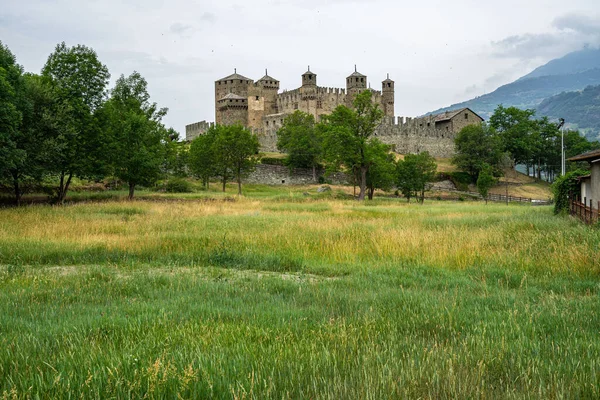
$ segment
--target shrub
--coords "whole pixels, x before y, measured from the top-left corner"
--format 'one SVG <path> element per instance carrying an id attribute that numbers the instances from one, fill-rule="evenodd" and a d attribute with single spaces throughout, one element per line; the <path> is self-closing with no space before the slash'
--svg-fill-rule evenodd
<path id="1" fill-rule="evenodd" d="M 463 191 L 468 191 L 468 185 L 473 183 L 472 178 L 468 173 L 456 171 L 449 174 L 448 177 L 451 180 L 458 190 Z"/>
<path id="2" fill-rule="evenodd" d="M 285 159 L 281 158 L 269 157 L 265 157 L 261 158 L 261 164 L 272 165 L 279 165 L 284 166 L 285 164 Z"/>
<path id="3" fill-rule="evenodd" d="M 559 177 L 552 185 L 552 190 L 554 198 L 554 213 L 557 214 L 567 211 L 569 206 L 569 198 L 580 191 L 578 178 L 581 176 L 587 175 L 590 171 L 580 170 L 575 171 L 569 172 L 564 175 Z"/>
<path id="4" fill-rule="evenodd" d="M 187 180 L 180 178 L 171 178 L 167 183 L 165 187 L 166 192 L 173 193 L 188 193 L 192 192 L 192 185 Z"/>

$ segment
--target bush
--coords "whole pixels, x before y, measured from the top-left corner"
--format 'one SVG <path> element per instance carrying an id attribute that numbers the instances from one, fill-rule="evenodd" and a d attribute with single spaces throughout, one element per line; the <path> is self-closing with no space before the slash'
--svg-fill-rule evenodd
<path id="1" fill-rule="evenodd" d="M 180 178 L 171 178 L 167 183 L 165 187 L 165 191 L 171 193 L 188 193 L 192 192 L 192 185 L 187 180 Z"/>
<path id="2" fill-rule="evenodd" d="M 587 175 L 590 171 L 580 170 L 569 172 L 557 179 L 552 185 L 552 190 L 554 198 L 554 213 L 557 214 L 562 213 L 567 211 L 569 206 L 569 198 L 575 194 L 579 193 L 580 189 L 578 178 L 581 176 Z"/>
<path id="3" fill-rule="evenodd" d="M 460 172 L 456 171 L 449 174 L 447 178 L 451 180 L 458 190 L 463 191 L 468 191 L 469 184 L 473 183 L 472 178 L 468 173 L 464 172 Z"/>
<path id="4" fill-rule="evenodd" d="M 284 166 L 285 164 L 285 159 L 281 158 L 269 157 L 264 157 L 260 159 L 261 164 L 272 165 L 279 165 Z"/>

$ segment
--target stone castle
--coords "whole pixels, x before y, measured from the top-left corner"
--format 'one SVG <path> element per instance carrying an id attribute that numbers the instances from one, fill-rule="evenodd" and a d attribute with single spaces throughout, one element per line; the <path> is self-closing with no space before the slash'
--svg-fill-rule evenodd
<path id="1" fill-rule="evenodd" d="M 356 70 L 346 78 L 346 88 L 337 88 L 321 87 L 317 85 L 317 75 L 309 69 L 302 76 L 302 85 L 297 89 L 279 92 L 280 82 L 266 73 L 257 82 L 239 74 L 234 69 L 234 74 L 215 81 L 215 123 L 225 125 L 240 124 L 252 130 L 258 135 L 262 151 L 276 151 L 276 132 L 282 125 L 287 116 L 298 110 L 311 114 L 319 121 L 321 115 L 330 114 L 339 104 L 351 107 L 357 94 L 365 90 L 371 90 L 373 102 L 379 105 L 384 113 L 384 118 L 375 135 L 383 142 L 392 145 L 394 151 L 403 154 L 425 151 L 436 157 L 451 157 L 454 152 L 454 137 L 464 126 L 481 123 L 483 119 L 468 108 L 417 118 L 394 117 L 394 102 L 395 94 L 394 81 L 388 77 L 382 81 L 382 91 L 377 91 L 368 87 L 367 77 Z M 203 121 L 186 126 L 186 140 L 190 141 L 207 131 L 213 123 Z"/>

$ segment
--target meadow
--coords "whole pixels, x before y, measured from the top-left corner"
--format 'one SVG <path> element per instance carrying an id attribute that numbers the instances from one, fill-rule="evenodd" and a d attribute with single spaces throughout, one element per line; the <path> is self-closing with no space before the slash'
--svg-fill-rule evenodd
<path id="1" fill-rule="evenodd" d="M 0 398 L 260 398 L 380 399 L 385 398 L 600 398 L 600 230 L 551 213 L 551 207 L 432 201 L 419 205 L 388 197 L 362 203 L 345 199 L 340 190 L 318 195 L 315 187 L 277 188 L 248 185 L 244 197 L 209 192 L 184 195 L 141 194 L 141 200 L 126 202 L 112 195 L 62 206 L 39 205 L 0 209 Z"/>

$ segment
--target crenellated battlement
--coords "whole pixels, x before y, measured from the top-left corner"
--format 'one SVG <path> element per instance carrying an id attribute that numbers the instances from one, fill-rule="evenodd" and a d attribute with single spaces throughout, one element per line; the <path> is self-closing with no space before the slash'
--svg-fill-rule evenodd
<path id="1" fill-rule="evenodd" d="M 204 120 L 199 122 L 187 125 L 185 126 L 186 132 L 186 141 L 191 141 L 198 136 L 203 134 L 207 132 L 210 128 L 215 126 L 215 122 L 208 122 Z"/>

